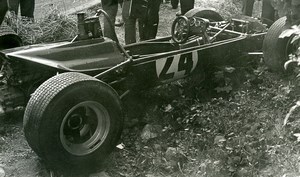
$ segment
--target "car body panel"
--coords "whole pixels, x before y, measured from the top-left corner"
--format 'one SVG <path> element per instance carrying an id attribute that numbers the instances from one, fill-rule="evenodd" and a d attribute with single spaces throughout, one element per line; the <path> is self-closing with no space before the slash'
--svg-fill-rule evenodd
<path id="1" fill-rule="evenodd" d="M 55 43 L 51 44 L 44 44 L 34 45 L 1 51 L 6 57 L 15 60 L 23 60 L 31 62 L 37 63 L 61 70 L 70 71 L 76 71 L 81 72 L 95 70 L 102 70 L 107 69 L 125 60 L 124 58 L 118 49 L 116 44 L 109 39 L 107 37 L 105 42 L 104 39 L 97 39 L 86 41 L 64 42 Z"/>

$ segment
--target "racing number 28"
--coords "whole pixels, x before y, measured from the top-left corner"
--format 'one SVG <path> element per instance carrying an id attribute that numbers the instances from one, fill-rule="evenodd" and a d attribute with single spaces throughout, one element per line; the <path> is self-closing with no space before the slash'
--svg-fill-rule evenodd
<path id="1" fill-rule="evenodd" d="M 198 56 L 197 51 L 194 51 L 194 52 L 183 54 L 176 55 L 171 57 L 160 59 L 156 61 L 156 67 L 157 75 L 160 80 L 173 80 L 181 78 L 189 74 L 194 70 L 197 65 L 198 61 Z"/>

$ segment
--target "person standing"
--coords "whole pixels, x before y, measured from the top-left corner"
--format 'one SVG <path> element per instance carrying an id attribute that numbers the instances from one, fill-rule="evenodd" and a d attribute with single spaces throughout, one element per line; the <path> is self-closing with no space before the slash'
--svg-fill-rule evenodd
<path id="1" fill-rule="evenodd" d="M 194 8 L 194 6 L 195 0 L 180 0 L 180 2 L 181 14 L 183 15 L 190 10 Z"/>
<path id="2" fill-rule="evenodd" d="M 292 0 L 291 3 L 291 17 L 294 23 L 299 24 L 300 16 L 300 0 Z"/>
<path id="3" fill-rule="evenodd" d="M 271 26 L 273 22 L 277 19 L 277 14 L 275 9 L 272 3 L 272 0 L 262 0 L 262 9 L 261 18 L 263 23 L 266 24 L 268 25 L 266 26 Z"/>
<path id="4" fill-rule="evenodd" d="M 243 0 L 242 5 L 242 13 L 243 15 L 252 16 L 253 8 L 253 7 L 255 0 Z"/>
<path id="5" fill-rule="evenodd" d="M 141 32 L 142 31 L 141 28 L 141 18 L 144 18 L 145 15 L 144 15 L 143 11 L 139 12 L 135 12 L 141 8 L 137 7 L 136 9 L 137 4 L 132 4 L 132 1 L 130 0 L 125 0 L 123 1 L 122 12 L 122 17 L 124 21 L 124 25 L 125 35 L 124 33 L 125 39 L 125 44 L 129 44 L 137 42 L 136 41 L 136 23 L 138 22 L 139 31 Z M 140 1 L 143 2 L 144 2 L 143 10 L 145 11 L 146 10 L 144 6 L 146 5 L 147 5 L 148 2 Z M 133 5 L 135 6 L 132 6 Z"/>
<path id="6" fill-rule="evenodd" d="M 158 32 L 159 16 L 159 12 L 161 1 L 162 0 L 149 0 L 148 3 L 147 15 L 145 19 L 141 22 L 143 23 L 141 30 L 142 30 L 141 36 L 140 34 L 141 40 L 147 40 L 156 38 L 157 32 Z"/>
<path id="7" fill-rule="evenodd" d="M 0 0 L 0 5 L 1 3 L 0 10 L 0 25 L 1 25 L 3 21 L 7 11 L 8 11 L 8 5 L 7 0 Z"/>
<path id="8" fill-rule="evenodd" d="M 276 19 L 276 14 L 277 14 L 273 3 L 276 1 L 272 0 L 262 0 L 262 9 L 261 16 L 262 22 L 268 26 L 270 26 Z M 242 9 L 242 13 L 243 15 L 252 16 L 253 11 L 253 7 L 255 0 L 243 0 Z M 261 0 L 257 0 L 259 1 Z"/>
<path id="9" fill-rule="evenodd" d="M 18 16 L 19 6 L 20 8 L 21 16 L 24 17 L 32 19 L 34 18 L 35 2 L 35 0 L 8 0 L 8 2 L 9 10 L 14 12 L 16 16 L 17 14 Z"/>
<path id="10" fill-rule="evenodd" d="M 113 39 L 115 38 L 114 32 L 113 32 L 118 8 L 118 0 L 101 0 L 102 9 L 106 12 L 111 22 L 111 25 L 109 22 L 105 17 L 104 20 L 104 31 L 103 35 L 106 37 Z"/>
<path id="11" fill-rule="evenodd" d="M 141 41 L 155 38 L 157 34 L 158 25 L 159 21 L 159 9 L 161 1 L 162 0 L 124 0 L 122 11 L 122 15 L 124 20 L 125 26 L 125 43 L 128 44 L 134 43 L 137 41 L 136 38 L 136 24 L 138 21 L 139 32 L 139 36 Z"/>
<path id="12" fill-rule="evenodd" d="M 118 27 L 122 26 L 124 23 L 124 21 L 121 14 L 121 17 L 116 17 L 115 26 Z M 123 5 L 123 0 L 119 0 L 119 2 L 118 0 L 121 10 Z"/>

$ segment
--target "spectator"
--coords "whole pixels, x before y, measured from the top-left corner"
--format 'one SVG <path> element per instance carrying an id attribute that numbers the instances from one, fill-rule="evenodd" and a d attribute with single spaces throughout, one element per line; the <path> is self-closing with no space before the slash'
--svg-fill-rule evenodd
<path id="1" fill-rule="evenodd" d="M 180 5 L 181 11 L 176 14 L 177 15 L 183 15 L 188 11 L 194 8 L 194 6 L 195 0 L 180 0 Z M 175 9 L 178 7 L 179 0 L 171 0 L 172 8 Z"/>
<path id="2" fill-rule="evenodd" d="M 36 0 L 8 0 L 8 2 L 9 10 L 14 12 L 17 16 L 18 14 L 19 6 L 20 8 L 21 16 L 33 19 L 34 17 L 35 1 Z"/>
<path id="3" fill-rule="evenodd" d="M 275 7 L 274 9 L 275 4 L 273 4 L 272 0 L 262 0 L 262 9 L 261 18 L 263 23 L 267 24 L 267 26 L 269 26 L 277 19 L 277 15 Z M 243 0 L 243 2 L 242 11 L 243 15 L 252 16 L 253 11 L 253 7 L 255 0 Z M 259 1 L 261 0 L 257 0 Z"/>
<path id="4" fill-rule="evenodd" d="M 141 40 L 147 40 L 156 38 L 157 33 L 158 29 L 159 19 L 159 12 L 161 1 L 159 0 L 149 0 L 148 5 L 148 11 L 146 19 L 143 22 L 144 24 L 142 29 Z"/>
<path id="5" fill-rule="evenodd" d="M 194 6 L 195 0 L 180 0 L 180 2 L 181 14 L 183 15 L 190 10 L 194 8 Z"/>
<path id="6" fill-rule="evenodd" d="M 300 16 L 300 0 L 292 0 L 291 3 L 291 16 L 293 23 L 295 23 L 299 24 Z"/>
<path id="7" fill-rule="evenodd" d="M 178 7 L 179 0 L 171 0 L 171 4 L 173 9 L 177 9 Z"/>
<path id="8" fill-rule="evenodd" d="M 242 5 L 242 11 L 243 15 L 252 16 L 254 1 L 256 0 L 243 0 Z"/>
<path id="9" fill-rule="evenodd" d="M 112 28 L 114 28 L 114 26 L 116 18 L 118 7 L 118 0 L 101 0 L 102 7 L 104 11 L 108 14 L 109 18 L 112 23 Z M 115 37 L 113 32 L 111 28 L 110 24 L 106 18 L 104 18 L 104 36 L 109 38 L 114 39 Z"/>
<path id="10" fill-rule="evenodd" d="M 173 9 L 177 9 L 178 8 L 179 0 L 165 0 L 165 3 L 170 3 L 170 1 Z M 164 0 L 162 0 L 162 1 L 163 1 Z"/>
<path id="11" fill-rule="evenodd" d="M 146 40 L 155 38 L 157 33 L 159 18 L 159 9 L 161 1 L 162 0 L 124 0 L 122 13 L 125 24 L 125 42 L 126 44 L 135 43 L 136 41 L 136 23 L 138 22 L 140 40 Z"/>
<path id="12" fill-rule="evenodd" d="M 1 25 L 3 21 L 5 16 L 8 9 L 8 5 L 7 0 L 0 0 L 0 5 L 1 3 L 0 10 L 0 25 Z"/>
<path id="13" fill-rule="evenodd" d="M 272 3 L 272 0 L 262 0 L 262 11 L 261 18 L 263 23 L 266 24 L 268 25 L 266 26 L 271 26 L 274 21 L 278 18 L 277 15 L 276 11 Z"/>
<path id="14" fill-rule="evenodd" d="M 124 23 L 124 21 L 121 14 L 121 17 L 117 17 L 115 22 L 115 26 L 119 27 L 123 25 Z M 123 3 L 123 0 L 119 0 L 119 3 L 122 10 Z"/>
<path id="15" fill-rule="evenodd" d="M 136 24 L 138 21 L 139 33 L 141 37 L 143 23 L 142 21 L 144 21 L 146 17 L 147 8 L 148 4 L 148 1 L 140 1 L 138 4 L 136 1 L 132 2 L 134 0 L 124 0 L 123 6 L 122 9 L 122 16 L 124 21 L 125 31 L 125 44 L 129 44 L 137 42 L 136 41 Z"/>

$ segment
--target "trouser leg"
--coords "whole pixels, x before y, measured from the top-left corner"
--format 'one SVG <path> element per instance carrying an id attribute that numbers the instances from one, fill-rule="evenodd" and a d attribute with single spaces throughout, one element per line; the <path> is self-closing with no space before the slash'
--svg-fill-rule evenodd
<path id="1" fill-rule="evenodd" d="M 173 9 L 177 9 L 178 7 L 179 0 L 171 0 L 171 4 Z"/>
<path id="2" fill-rule="evenodd" d="M 150 2 L 148 9 L 148 13 L 145 24 L 144 37 L 144 38 L 140 40 L 143 40 L 154 39 L 156 37 L 158 29 L 159 20 L 159 16 L 160 0 L 154 0 Z"/>
<path id="3" fill-rule="evenodd" d="M 131 1 L 124 1 L 122 9 L 122 17 L 124 21 L 125 33 L 125 44 L 129 44 L 137 42 L 136 41 L 136 19 L 129 16 L 130 2 Z"/>
<path id="4" fill-rule="evenodd" d="M 35 0 L 20 0 L 20 6 L 21 16 L 24 16 L 30 18 L 34 18 L 34 12 L 35 4 Z"/>
<path id="5" fill-rule="evenodd" d="M 8 6 L 9 10 L 15 13 L 15 15 L 18 15 L 19 6 L 20 4 L 20 0 L 8 0 Z"/>
<path id="6" fill-rule="evenodd" d="M 261 16 L 263 23 L 266 23 L 269 27 L 275 20 L 275 10 L 271 3 L 271 0 L 263 0 L 262 10 L 262 14 Z"/>
<path id="7" fill-rule="evenodd" d="M 295 21 L 298 26 L 300 19 L 300 1 L 294 0 L 296 1 L 292 1 L 291 8 L 291 14 L 292 20 L 294 23 Z"/>
<path id="8" fill-rule="evenodd" d="M 114 33 L 113 35 L 115 21 L 117 13 L 118 7 L 118 2 L 116 3 L 104 3 L 102 0 L 102 6 L 103 10 L 107 13 L 111 22 L 111 25 L 109 22 L 105 17 L 104 20 L 104 36 L 109 38 L 113 39 L 115 38 Z"/>
<path id="9" fill-rule="evenodd" d="M 186 13 L 188 11 L 194 8 L 194 6 L 195 0 L 180 0 L 181 13 L 182 15 Z"/>
<path id="10" fill-rule="evenodd" d="M 1 3 L 0 10 L 0 25 L 1 25 L 4 19 L 6 13 L 8 9 L 8 7 L 7 0 L 0 0 L 0 5 Z"/>
<path id="11" fill-rule="evenodd" d="M 254 1 L 255 0 L 243 0 L 243 2 L 242 11 L 243 15 L 252 16 Z"/>

